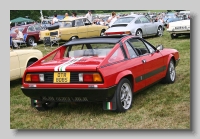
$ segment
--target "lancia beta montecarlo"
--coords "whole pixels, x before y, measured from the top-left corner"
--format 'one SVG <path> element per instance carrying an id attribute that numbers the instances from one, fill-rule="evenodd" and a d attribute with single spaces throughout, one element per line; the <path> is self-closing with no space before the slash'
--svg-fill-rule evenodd
<path id="1" fill-rule="evenodd" d="M 27 68 L 23 77 L 23 83 L 21 89 L 25 95 L 31 98 L 31 105 L 40 111 L 47 110 L 54 107 L 61 102 L 102 102 L 103 110 L 112 110 L 118 112 L 124 112 L 131 108 L 133 95 L 135 93 L 158 81 L 161 81 L 167 83 L 174 83 L 176 76 L 175 68 L 179 61 L 179 52 L 174 49 L 169 49 L 165 48 L 161 45 L 155 47 L 151 44 L 142 38 L 130 35 L 120 35 L 116 36 L 105 36 L 72 40 L 66 43 L 45 56 Z"/>

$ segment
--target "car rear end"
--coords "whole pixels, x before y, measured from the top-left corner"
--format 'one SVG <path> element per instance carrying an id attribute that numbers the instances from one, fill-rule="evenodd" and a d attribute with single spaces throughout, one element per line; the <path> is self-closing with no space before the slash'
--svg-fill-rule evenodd
<path id="1" fill-rule="evenodd" d="M 105 74 L 104 76 L 99 68 L 101 64 L 112 49 L 103 49 L 103 53 L 106 53 L 106 55 L 102 55 L 102 48 L 100 52 L 89 53 L 90 49 L 84 50 L 84 57 L 81 49 L 74 52 L 70 52 L 68 57 L 66 57 L 66 46 L 62 46 L 57 49 L 40 60 L 29 67 L 25 72 L 23 78 L 22 90 L 24 94 L 32 99 L 37 100 L 44 102 L 46 101 L 55 102 L 91 102 L 95 101 L 96 102 L 109 100 L 113 97 L 115 90 L 115 86 L 110 86 L 108 87 L 104 79 Z M 98 53 L 99 56 L 95 55 Z"/>

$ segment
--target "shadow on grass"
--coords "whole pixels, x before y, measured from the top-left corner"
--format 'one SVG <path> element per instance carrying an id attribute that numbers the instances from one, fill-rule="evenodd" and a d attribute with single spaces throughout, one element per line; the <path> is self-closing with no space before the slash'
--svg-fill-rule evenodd
<path id="1" fill-rule="evenodd" d="M 83 114 L 100 115 L 105 115 L 103 114 L 110 115 L 116 115 L 121 114 L 114 111 L 104 110 L 103 109 L 103 103 L 101 102 L 82 102 L 72 103 L 66 102 L 68 103 L 58 103 L 60 104 L 56 107 L 48 111 L 53 114 L 64 114 L 68 115 L 73 113 L 80 114 L 80 115 Z M 135 94 L 133 98 L 133 102 L 140 98 L 141 97 L 147 97 L 153 93 L 155 92 L 156 88 L 163 85 L 160 83 L 158 83 L 142 91 Z M 149 94 L 149 90 L 152 93 L 150 94 Z M 134 106 L 134 103 L 133 104 Z"/>
<path id="2" fill-rule="evenodd" d="M 10 81 L 10 88 L 13 88 L 17 86 L 22 85 L 22 79 L 21 78 L 19 79 L 15 79 L 17 80 Z"/>

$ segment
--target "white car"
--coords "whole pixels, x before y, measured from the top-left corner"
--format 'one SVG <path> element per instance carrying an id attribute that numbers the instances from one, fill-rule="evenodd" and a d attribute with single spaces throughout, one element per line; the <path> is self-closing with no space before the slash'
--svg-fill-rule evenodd
<path id="1" fill-rule="evenodd" d="M 188 34 L 189 36 L 190 32 L 190 21 L 189 19 L 187 20 L 183 20 L 169 23 L 167 26 L 167 30 L 170 34 L 172 39 L 179 37 L 177 36 Z"/>
<path id="2" fill-rule="evenodd" d="M 10 81 L 17 79 L 22 78 L 23 75 L 26 68 L 38 60 L 43 57 L 43 55 L 41 51 L 37 50 L 31 50 L 33 49 L 27 50 L 24 49 L 20 50 L 16 50 L 10 49 Z"/>

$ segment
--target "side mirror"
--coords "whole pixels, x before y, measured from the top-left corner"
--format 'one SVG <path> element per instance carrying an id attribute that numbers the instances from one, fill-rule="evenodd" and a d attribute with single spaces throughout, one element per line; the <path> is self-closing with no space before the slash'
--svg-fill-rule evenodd
<path id="1" fill-rule="evenodd" d="M 157 51 L 156 49 L 156 51 L 159 52 L 159 51 L 164 49 L 163 45 L 160 45 L 156 46 Z"/>

